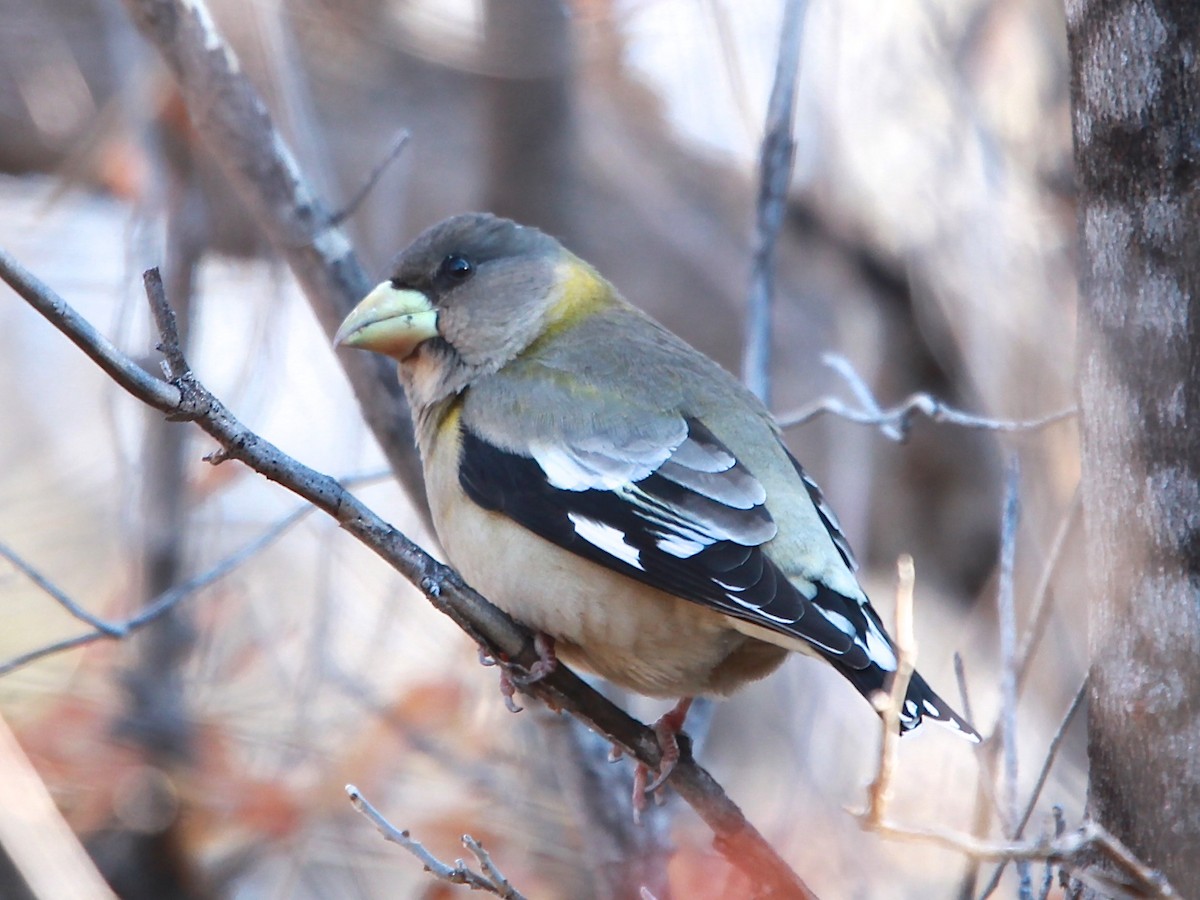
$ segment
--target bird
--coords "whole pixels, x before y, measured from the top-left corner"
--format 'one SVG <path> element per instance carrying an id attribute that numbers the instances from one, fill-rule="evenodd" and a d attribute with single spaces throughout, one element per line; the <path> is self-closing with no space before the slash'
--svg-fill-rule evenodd
<path id="1" fill-rule="evenodd" d="M 449 560 L 472 587 L 539 636 L 539 675 L 562 660 L 643 695 L 679 701 L 655 726 L 663 752 L 656 788 L 679 757 L 676 736 L 694 696 L 723 696 L 774 671 L 792 651 L 826 661 L 869 701 L 887 691 L 898 664 L 897 648 L 857 580 L 855 556 L 821 490 L 785 445 L 778 425 L 763 404 L 727 371 L 623 298 L 611 282 L 549 234 L 484 212 L 454 216 L 425 230 L 392 262 L 391 273 L 348 314 L 334 337 L 335 346 L 374 351 L 394 358 L 411 409 L 434 528 Z M 929 718 L 976 742 L 977 731 L 914 672 L 897 715 L 902 734 Z"/>

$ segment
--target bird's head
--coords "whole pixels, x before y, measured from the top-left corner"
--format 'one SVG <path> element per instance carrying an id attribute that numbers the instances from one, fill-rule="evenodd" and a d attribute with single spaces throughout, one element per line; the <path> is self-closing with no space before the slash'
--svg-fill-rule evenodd
<path id="1" fill-rule="evenodd" d="M 533 228 L 487 214 L 465 214 L 448 219 L 425 231 L 393 261 L 391 277 L 374 288 L 345 319 L 335 336 L 335 345 L 375 351 L 397 359 L 408 382 L 419 367 L 438 377 L 435 394 L 459 390 L 480 375 L 495 371 L 516 357 L 541 336 L 607 299 L 611 292 L 596 273 L 553 238 Z"/>

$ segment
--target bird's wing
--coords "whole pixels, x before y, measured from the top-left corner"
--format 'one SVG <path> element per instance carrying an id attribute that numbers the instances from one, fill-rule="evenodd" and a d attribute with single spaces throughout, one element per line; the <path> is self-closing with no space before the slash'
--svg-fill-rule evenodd
<path id="1" fill-rule="evenodd" d="M 475 504 L 502 513 L 552 543 L 651 586 L 804 643 L 844 670 L 895 669 L 891 645 L 865 601 L 840 595 L 818 580 L 791 582 L 763 549 L 777 533 L 762 484 L 700 420 L 681 416 L 666 423 L 661 418 L 652 436 L 628 430 L 598 431 L 575 440 L 529 438 L 503 448 L 464 422 L 459 467 L 460 484 Z M 796 466 L 831 538 L 849 565 L 846 543 L 815 486 Z"/>

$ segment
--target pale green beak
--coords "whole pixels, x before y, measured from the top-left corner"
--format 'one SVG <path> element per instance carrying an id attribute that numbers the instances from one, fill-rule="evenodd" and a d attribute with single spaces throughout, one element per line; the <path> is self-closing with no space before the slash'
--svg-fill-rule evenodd
<path id="1" fill-rule="evenodd" d="M 397 289 L 389 282 L 385 281 L 374 288 L 349 314 L 340 326 L 334 339 L 334 345 L 374 351 L 401 360 L 408 358 L 420 343 L 437 336 L 437 312 L 423 293 L 413 290 Z"/>

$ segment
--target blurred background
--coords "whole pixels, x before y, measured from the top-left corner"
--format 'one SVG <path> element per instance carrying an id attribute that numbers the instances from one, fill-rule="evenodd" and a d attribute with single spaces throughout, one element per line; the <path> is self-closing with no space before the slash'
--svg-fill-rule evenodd
<path id="1" fill-rule="evenodd" d="M 461 833 L 481 838 L 504 873 L 529 897 L 615 897 L 607 867 L 657 866 L 656 897 L 745 897 L 749 885 L 712 850 L 709 830 L 677 799 L 656 810 L 642 830 L 599 821 L 574 801 L 593 746 L 543 710 L 509 715 L 470 641 L 391 571 L 319 514 L 298 515 L 299 501 L 238 465 L 208 466 L 208 439 L 145 412 L 6 287 L 0 290 L 0 542 L 95 615 L 122 620 L 173 585 L 199 582 L 172 614 L 136 636 L 53 654 L 0 676 L 0 712 L 71 827 L 122 898 L 442 897 L 466 890 L 439 884 L 349 807 L 342 785 L 354 781 L 383 812 L 446 861 L 462 856 Z M 781 3 L 731 0 L 212 0 L 209 8 L 327 207 L 344 210 L 403 130 L 409 142 L 344 224 L 372 277 L 422 228 L 452 213 L 483 208 L 552 231 L 650 313 L 735 372 L 741 370 L 761 139 L 780 40 Z M 796 160 L 777 257 L 770 396 L 781 417 L 831 394 L 855 405 L 853 389 L 824 359 L 842 353 L 885 407 L 917 390 L 997 420 L 1034 418 L 1074 404 L 1074 217 L 1064 23 L 1056 0 L 808 0 L 803 24 L 794 126 Z M 182 307 L 192 367 L 246 424 L 308 465 L 355 482 L 360 497 L 436 554 L 421 515 L 393 481 L 307 302 L 192 130 L 170 76 L 115 0 L 0 0 L 0 243 L 126 351 L 155 367 L 140 272 L 165 263 L 172 299 Z M 787 431 L 788 441 L 838 512 L 877 608 L 891 622 L 897 553 L 916 557 L 919 668 L 947 699 L 958 698 L 952 656 L 961 652 L 976 726 L 989 734 L 1001 706 L 997 593 L 1005 465 L 1020 461 L 1014 583 L 1019 629 L 1044 593 L 1052 600 L 1016 711 L 1021 806 L 1086 668 L 1074 421 L 1008 434 L 919 421 L 904 444 L 873 428 L 827 415 Z M 954 852 L 865 833 L 852 815 L 874 773 L 880 728 L 872 711 L 835 672 L 794 658 L 778 674 L 715 706 L 697 756 L 822 898 L 974 897 L 967 860 Z M 992 754 L 930 727 L 902 742 L 893 819 L 1000 837 L 1009 818 Z M 85 630 L 11 561 L 0 559 L 0 665 Z M 1079 819 L 1086 780 L 1082 717 L 1076 717 L 1027 831 L 1036 835 L 1053 803 Z M 624 803 L 631 765 L 605 766 L 603 796 Z M 0 858 L 0 897 L 35 896 L 12 865 Z M 623 696 L 637 716 L 655 718 L 666 706 Z"/>

